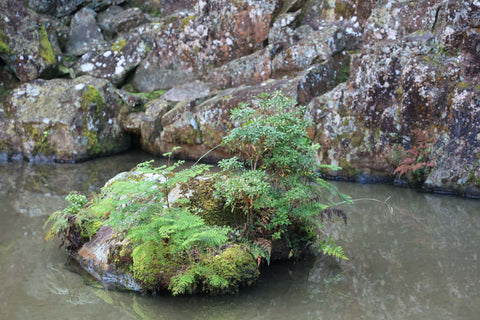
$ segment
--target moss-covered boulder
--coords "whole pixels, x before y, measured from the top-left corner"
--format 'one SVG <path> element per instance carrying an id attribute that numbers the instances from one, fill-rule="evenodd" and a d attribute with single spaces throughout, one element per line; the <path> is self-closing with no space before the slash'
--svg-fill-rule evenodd
<path id="1" fill-rule="evenodd" d="M 242 287 L 254 284 L 259 276 L 259 259 L 253 255 L 249 246 L 234 239 L 232 228 L 239 225 L 230 216 L 233 212 L 224 209 L 224 202 L 214 196 L 214 179 L 212 175 L 194 177 L 204 170 L 193 173 L 196 169 L 180 179 L 170 175 L 168 171 L 151 171 L 139 166 L 136 170 L 119 174 L 106 183 L 101 194 L 87 202 L 85 197 L 73 193 L 66 198 L 70 206 L 54 217 L 48 238 L 57 234 L 64 238 L 66 248 L 82 267 L 102 283 L 107 286 L 152 293 L 169 290 L 174 294 L 186 294 L 201 293 L 216 294 L 235 293 Z M 153 226 L 149 222 L 148 214 L 154 213 Z M 151 232 L 159 232 L 160 238 L 155 238 Z M 169 185 L 169 180 L 177 180 L 175 184 Z"/>
<path id="2" fill-rule="evenodd" d="M 89 76 L 85 76 L 70 80 L 63 79 L 45 80 L 37 80 L 33 82 L 24 84 L 12 91 L 6 103 L 7 109 L 15 123 L 16 131 L 21 140 L 22 153 L 24 158 L 30 160 L 52 160 L 62 162 L 80 161 L 99 156 L 115 153 L 126 150 L 129 146 L 130 140 L 128 135 L 122 132 L 116 119 L 123 104 L 116 94 L 114 88 L 108 81 L 94 78 Z"/>

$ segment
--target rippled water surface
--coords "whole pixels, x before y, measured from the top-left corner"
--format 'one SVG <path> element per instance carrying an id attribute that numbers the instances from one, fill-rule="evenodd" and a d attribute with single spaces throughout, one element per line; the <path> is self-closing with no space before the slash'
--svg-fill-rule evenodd
<path id="1" fill-rule="evenodd" d="M 275 319 L 478 319 L 480 312 L 480 201 L 428 194 L 382 185 L 337 184 L 341 191 L 357 198 L 390 199 L 391 211 L 384 204 L 373 201 L 361 201 L 346 209 L 350 219 L 347 226 L 340 223 L 326 226 L 323 231 L 340 241 L 351 261 L 338 263 L 330 259 L 314 257 L 294 263 L 276 264 L 265 270 L 259 284 L 235 296 L 221 297 L 172 297 L 165 295 L 151 297 L 127 292 L 106 291 L 82 272 L 55 243 L 43 244 L 44 224 L 49 214 L 65 206 L 64 197 L 71 189 L 87 194 L 97 191 L 110 178 L 117 173 L 132 168 L 136 163 L 150 159 L 149 155 L 132 153 L 73 165 L 11 163 L 0 163 L 0 319 Z"/>

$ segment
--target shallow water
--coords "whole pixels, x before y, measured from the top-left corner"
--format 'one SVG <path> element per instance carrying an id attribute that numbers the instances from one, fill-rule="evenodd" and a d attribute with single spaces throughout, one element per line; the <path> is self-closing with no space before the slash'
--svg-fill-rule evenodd
<path id="1" fill-rule="evenodd" d="M 365 200 L 345 209 L 349 217 L 348 225 L 338 223 L 326 225 L 324 232 L 339 240 L 351 260 L 339 264 L 330 259 L 313 257 L 302 261 L 276 264 L 265 270 L 260 281 L 256 286 L 241 291 L 238 295 L 225 297 L 172 297 L 165 295 L 150 297 L 128 292 L 109 291 L 102 288 L 71 261 L 62 249 L 57 249 L 59 242 L 43 244 L 44 223 L 50 213 L 65 206 L 64 196 L 73 189 L 86 194 L 97 191 L 110 178 L 118 172 L 128 170 L 138 162 L 150 159 L 148 155 L 131 153 L 73 165 L 12 163 L 0 163 L 0 319 L 280 319 L 477 319 L 480 312 L 480 201 L 420 193 L 412 190 L 381 185 L 337 184 L 340 190 L 357 198 L 389 199 L 390 208 L 380 202 Z"/>

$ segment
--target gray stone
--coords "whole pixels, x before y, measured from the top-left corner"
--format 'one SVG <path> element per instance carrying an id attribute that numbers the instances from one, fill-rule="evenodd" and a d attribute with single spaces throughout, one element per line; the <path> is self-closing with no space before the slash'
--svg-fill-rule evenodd
<path id="1" fill-rule="evenodd" d="M 103 42 L 104 38 L 98 25 L 95 18 L 96 14 L 92 9 L 84 8 L 75 14 L 71 22 L 69 36 L 66 48 L 66 53 L 79 56 L 91 51 L 101 43 Z"/>
<path id="2" fill-rule="evenodd" d="M 97 51 L 92 51 L 85 54 L 79 59 L 75 67 L 75 71 L 77 75 L 82 75 L 86 74 L 101 78 L 107 79 L 117 86 L 123 83 L 127 74 L 137 66 L 147 54 L 147 49 L 145 44 L 140 37 L 133 35 L 134 36 L 119 37 L 107 45 L 97 47 Z"/>

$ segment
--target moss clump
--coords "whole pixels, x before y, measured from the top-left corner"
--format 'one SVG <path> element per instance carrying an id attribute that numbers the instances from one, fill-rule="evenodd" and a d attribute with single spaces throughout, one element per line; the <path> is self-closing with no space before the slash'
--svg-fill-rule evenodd
<path id="1" fill-rule="evenodd" d="M 5 54 L 9 54 L 11 53 L 11 49 L 10 48 L 6 42 L 6 38 L 4 34 L 2 29 L 0 29 L 0 54 L 5 53 Z"/>
<path id="2" fill-rule="evenodd" d="M 220 254 L 210 258 L 204 262 L 206 266 L 221 278 L 227 280 L 229 286 L 222 288 L 214 287 L 208 283 L 203 286 L 203 291 L 210 294 L 237 293 L 240 287 L 250 286 L 255 283 L 259 276 L 258 264 L 248 249 L 244 246 L 236 244 L 226 249 Z"/>
<path id="3" fill-rule="evenodd" d="M 230 210 L 226 210 L 224 201 L 214 195 L 215 185 L 216 181 L 213 179 L 196 179 L 191 181 L 187 184 L 182 185 L 182 189 L 184 193 L 189 192 L 189 190 L 193 190 L 190 200 L 189 206 L 201 209 L 200 215 L 204 220 L 207 225 L 233 226 L 237 226 L 245 222 L 244 216 L 240 216 Z"/>
<path id="4" fill-rule="evenodd" d="M 90 85 L 88 85 L 86 91 L 83 92 L 81 100 L 81 105 L 82 109 L 86 112 L 92 107 L 96 107 L 96 114 L 97 118 L 100 118 L 105 106 L 105 102 L 103 97 L 100 93 L 94 86 Z"/>
<path id="5" fill-rule="evenodd" d="M 126 40 L 122 38 L 121 38 L 112 45 L 111 50 L 117 54 L 120 54 L 122 49 L 124 48 L 126 44 Z"/>
<path id="6" fill-rule="evenodd" d="M 170 247 L 150 241 L 148 245 L 144 246 L 142 252 L 136 255 L 131 266 L 131 270 L 136 281 L 141 284 L 145 291 L 152 292 L 156 292 L 169 286 L 170 280 L 181 267 L 187 263 L 178 256 L 172 255 L 170 253 Z"/>
<path id="7" fill-rule="evenodd" d="M 41 26 L 40 35 L 41 36 L 40 43 L 40 48 L 39 53 L 42 58 L 49 64 L 55 64 L 56 62 L 56 58 L 54 53 L 50 42 L 48 38 L 48 35 L 46 29 L 44 25 Z"/>

